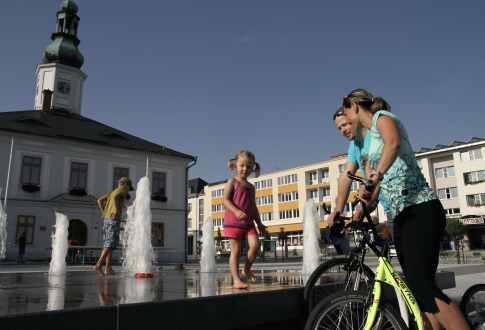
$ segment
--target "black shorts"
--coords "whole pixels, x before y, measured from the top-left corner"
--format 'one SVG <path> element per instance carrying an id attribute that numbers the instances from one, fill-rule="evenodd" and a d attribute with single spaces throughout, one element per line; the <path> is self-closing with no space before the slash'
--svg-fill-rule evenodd
<path id="1" fill-rule="evenodd" d="M 449 304 L 452 301 L 438 287 L 435 282 L 435 276 L 439 260 L 440 243 L 446 227 L 446 217 L 445 212 L 439 200 L 434 200 L 407 207 L 394 219 L 394 241 L 398 258 L 403 270 L 406 282 L 415 296 L 422 311 L 436 314 L 439 310 L 435 302 L 435 297 Z"/>

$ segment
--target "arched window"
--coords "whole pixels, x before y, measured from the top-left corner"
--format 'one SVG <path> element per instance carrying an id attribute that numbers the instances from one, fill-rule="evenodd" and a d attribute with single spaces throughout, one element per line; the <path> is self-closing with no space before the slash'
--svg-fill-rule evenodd
<path id="1" fill-rule="evenodd" d="M 83 221 L 76 219 L 72 219 L 74 220 L 70 220 L 69 224 L 68 235 L 68 240 L 70 243 L 70 245 L 79 245 L 83 246 L 86 245 L 87 241 L 87 226 Z"/>

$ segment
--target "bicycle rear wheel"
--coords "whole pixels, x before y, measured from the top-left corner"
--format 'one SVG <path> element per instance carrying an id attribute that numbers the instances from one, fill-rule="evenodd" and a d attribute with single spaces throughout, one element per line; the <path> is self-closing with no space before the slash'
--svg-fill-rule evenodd
<path id="1" fill-rule="evenodd" d="M 335 292 L 335 285 L 339 290 L 343 289 L 346 291 L 356 291 L 369 289 L 373 285 L 374 273 L 370 268 L 364 264 L 361 267 L 357 260 L 345 257 L 331 259 L 322 264 L 312 273 L 307 282 L 304 289 L 304 300 L 309 312 L 324 298 L 329 295 L 329 289 Z"/>
<path id="2" fill-rule="evenodd" d="M 485 284 L 477 284 L 467 289 L 461 301 L 460 306 L 461 309 L 464 314 L 467 321 L 472 329 L 485 330 Z"/>
<path id="3" fill-rule="evenodd" d="M 342 291 L 330 296 L 319 303 L 310 314 L 305 326 L 305 330 L 360 330 L 364 328 L 368 306 L 367 301 L 367 294 L 358 292 L 348 292 Z M 408 329 L 397 312 L 390 306 L 382 303 L 379 307 L 372 330 L 393 330 L 395 329 L 401 330 Z"/>

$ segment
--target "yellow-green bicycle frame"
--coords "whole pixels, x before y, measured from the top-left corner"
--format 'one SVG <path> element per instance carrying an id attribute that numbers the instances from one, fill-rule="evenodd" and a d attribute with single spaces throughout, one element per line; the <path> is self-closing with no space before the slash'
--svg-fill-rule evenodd
<path id="1" fill-rule="evenodd" d="M 373 290 L 373 301 L 367 312 L 367 316 L 364 328 L 366 330 L 371 330 L 376 318 L 381 296 L 381 283 L 387 283 L 396 289 L 396 293 L 399 293 L 404 299 L 408 310 L 412 316 L 413 316 L 419 330 L 424 330 L 423 320 L 421 314 L 421 312 L 416 300 L 408 287 L 399 275 L 394 270 L 391 264 L 387 258 L 381 256 L 378 259 L 378 263 Z"/>

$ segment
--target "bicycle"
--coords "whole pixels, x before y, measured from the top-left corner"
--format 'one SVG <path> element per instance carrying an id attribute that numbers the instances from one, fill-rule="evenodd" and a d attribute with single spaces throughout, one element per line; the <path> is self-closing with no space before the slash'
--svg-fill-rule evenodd
<path id="1" fill-rule="evenodd" d="M 485 284 L 476 284 L 467 289 L 464 294 L 460 303 L 460 307 L 471 329 L 485 330 Z"/>
<path id="2" fill-rule="evenodd" d="M 348 257 L 340 257 L 331 259 L 319 265 L 309 277 L 304 288 L 304 301 L 309 313 L 327 294 L 326 286 L 330 284 L 336 284 L 342 287 L 346 291 L 358 291 L 364 288 L 369 289 L 374 279 L 374 273 L 364 262 L 367 250 L 366 247 L 366 241 L 367 236 L 364 236 L 358 243 L 356 248 L 352 249 Z M 363 206 L 363 217 L 370 222 L 371 218 L 364 204 Z M 350 218 L 340 217 L 339 221 L 350 220 Z M 330 213 L 329 211 L 325 209 L 326 213 Z"/>
<path id="3" fill-rule="evenodd" d="M 305 330 L 316 329 L 391 329 L 407 329 L 411 326 L 419 330 L 424 330 L 424 325 L 420 309 L 415 298 L 408 287 L 402 279 L 394 270 L 386 254 L 387 251 L 381 251 L 371 239 L 368 230 L 363 230 L 365 244 L 378 256 L 378 263 L 372 289 L 366 292 L 352 292 L 340 291 L 321 301 L 312 311 L 305 325 Z M 392 305 L 386 302 L 381 302 L 382 287 L 383 283 L 395 288 L 399 300 L 403 300 L 401 313 L 397 312 Z M 349 178 L 367 186 L 370 184 L 363 178 L 347 173 Z M 363 228 L 363 218 L 353 225 Z M 368 222 L 372 227 L 374 223 Z"/>

